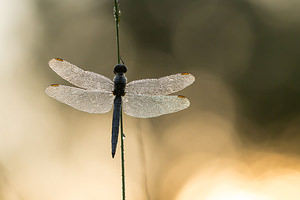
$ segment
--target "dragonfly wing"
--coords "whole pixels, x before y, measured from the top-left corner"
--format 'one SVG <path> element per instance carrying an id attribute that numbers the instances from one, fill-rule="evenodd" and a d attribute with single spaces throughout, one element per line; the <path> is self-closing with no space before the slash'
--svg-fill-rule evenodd
<path id="1" fill-rule="evenodd" d="M 49 65 L 52 70 L 53 70 L 60 76 L 64 79 L 76 86 L 86 89 L 91 90 L 99 90 L 109 92 L 113 91 L 114 85 L 114 83 L 108 78 L 99 74 L 93 72 L 85 71 L 74 65 L 62 59 L 56 58 L 49 60 Z"/>
<path id="2" fill-rule="evenodd" d="M 82 88 L 69 87 L 71 86 L 57 85 L 56 84 L 50 86 L 46 88 L 46 94 L 55 99 L 61 102 L 73 107 L 78 110 L 91 113 L 105 113 L 111 110 L 113 103 L 114 95 L 110 92 L 95 91 L 80 89 Z"/>
<path id="3" fill-rule="evenodd" d="M 148 118 L 155 117 L 166 114 L 171 113 L 177 112 L 186 108 L 189 107 L 190 103 L 188 99 L 183 96 L 165 96 L 161 95 L 157 96 L 139 95 L 134 95 L 126 94 L 123 98 L 123 106 L 124 112 L 128 115 L 135 117 L 142 118 Z"/>
<path id="4" fill-rule="evenodd" d="M 177 92 L 192 84 L 195 80 L 194 76 L 188 73 L 179 73 L 173 75 L 162 77 L 158 79 L 145 79 L 134 81 L 131 82 L 126 85 L 125 91 L 126 93 L 144 95 L 167 95 L 172 93 Z"/>

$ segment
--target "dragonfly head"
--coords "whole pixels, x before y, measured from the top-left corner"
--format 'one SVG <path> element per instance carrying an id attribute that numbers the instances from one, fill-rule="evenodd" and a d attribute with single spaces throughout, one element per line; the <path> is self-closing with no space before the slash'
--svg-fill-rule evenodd
<path id="1" fill-rule="evenodd" d="M 127 72 L 127 67 L 125 65 L 119 64 L 114 67 L 114 72 L 113 70 L 114 74 L 122 74 Z"/>

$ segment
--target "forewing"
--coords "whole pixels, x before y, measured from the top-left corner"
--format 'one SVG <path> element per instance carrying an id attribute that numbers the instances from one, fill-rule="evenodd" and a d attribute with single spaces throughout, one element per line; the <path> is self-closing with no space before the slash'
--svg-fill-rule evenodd
<path id="1" fill-rule="evenodd" d="M 183 96 L 165 96 L 161 95 L 157 96 L 139 95 L 134 95 L 126 94 L 123 98 L 123 106 L 124 112 L 128 115 L 135 117 L 142 118 L 148 118 L 155 117 L 166 114 L 171 113 L 177 112 L 186 108 L 189 107 L 190 103 L 188 99 Z"/>
<path id="2" fill-rule="evenodd" d="M 192 84 L 195 80 L 194 76 L 188 73 L 179 73 L 173 75 L 162 77 L 158 79 L 145 79 L 134 81 L 131 82 L 126 85 L 125 92 L 129 94 L 150 95 L 167 95 L 172 93 L 177 92 Z"/>
<path id="3" fill-rule="evenodd" d="M 46 88 L 46 94 L 55 99 L 61 102 L 73 107 L 78 110 L 91 113 L 105 113 L 111 110 L 113 103 L 114 95 L 110 92 L 106 92 L 86 90 L 79 88 L 72 87 L 68 86 L 54 84 Z"/>
<path id="4" fill-rule="evenodd" d="M 49 60 L 49 65 L 52 70 L 53 70 L 60 76 L 74 85 L 85 89 L 92 90 L 99 90 L 109 92 L 113 91 L 114 85 L 114 83 L 108 78 L 99 74 L 93 72 L 85 71 L 74 65 L 62 59 L 56 58 Z"/>

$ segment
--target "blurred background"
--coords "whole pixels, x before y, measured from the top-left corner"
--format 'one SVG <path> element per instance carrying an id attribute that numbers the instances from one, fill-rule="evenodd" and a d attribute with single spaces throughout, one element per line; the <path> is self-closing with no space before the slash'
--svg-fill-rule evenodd
<path id="1" fill-rule="evenodd" d="M 190 108 L 180 112 L 151 119 L 137 119 L 124 115 L 126 170 L 126 199 L 156 200 L 299 200 L 300 192 L 300 53 L 300 1 L 296 0 L 185 0 L 120 0 L 121 18 L 120 26 L 121 56 L 128 68 L 127 81 L 145 78 L 155 78 L 180 72 L 190 72 L 197 78 L 195 83 L 179 93 L 188 97 L 191 102 Z M 60 57 L 86 70 L 96 72 L 113 79 L 113 67 L 116 63 L 115 25 L 112 13 L 113 1 L 95 0 L 78 1 L 72 0 L 0 0 L 0 88 L 1 92 L 0 139 L 0 200 L 46 200 L 121 199 L 121 174 L 119 145 L 115 159 L 111 159 L 110 146 L 112 112 L 105 114 L 90 114 L 78 111 L 47 96 L 44 91 L 47 86 L 54 83 L 70 85 L 49 68 L 48 61 L 54 57 Z"/>

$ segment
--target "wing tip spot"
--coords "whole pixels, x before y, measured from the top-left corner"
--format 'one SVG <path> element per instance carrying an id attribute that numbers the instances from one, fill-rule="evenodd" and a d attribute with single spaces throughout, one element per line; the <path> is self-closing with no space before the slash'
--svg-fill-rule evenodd
<path id="1" fill-rule="evenodd" d="M 191 74 L 187 72 L 183 72 L 183 73 L 180 74 L 182 75 L 189 75 Z"/>
<path id="2" fill-rule="evenodd" d="M 50 86 L 54 87 L 58 87 L 60 85 L 58 84 L 51 84 Z"/>
<path id="3" fill-rule="evenodd" d="M 60 58 L 54 58 L 55 60 L 63 62 L 64 60 Z"/>
<path id="4" fill-rule="evenodd" d="M 186 99 L 185 98 L 187 97 L 180 95 L 177 96 L 180 98 Z"/>

